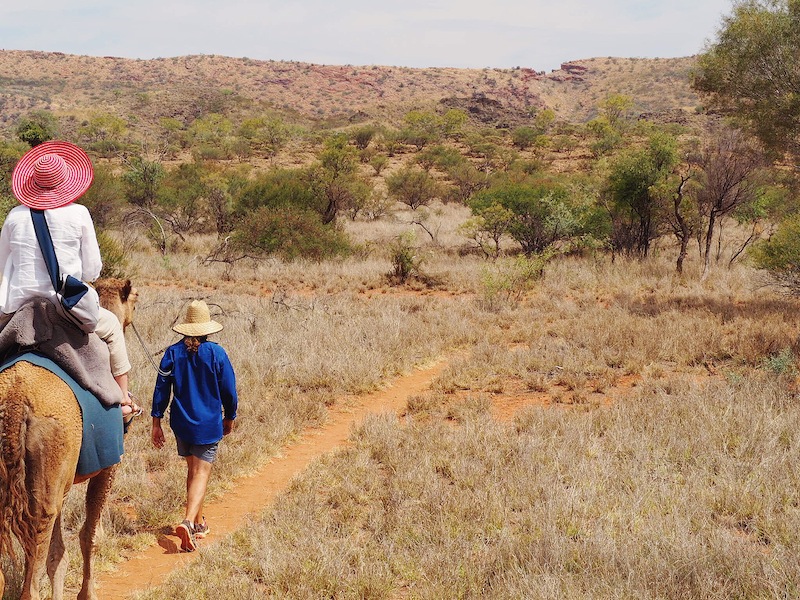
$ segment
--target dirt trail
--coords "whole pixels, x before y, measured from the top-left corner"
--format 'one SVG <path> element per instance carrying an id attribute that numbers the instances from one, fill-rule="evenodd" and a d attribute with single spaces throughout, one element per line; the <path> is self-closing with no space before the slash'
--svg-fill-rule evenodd
<path id="1" fill-rule="evenodd" d="M 446 361 L 441 361 L 395 380 L 390 388 L 339 403 L 330 411 L 328 421 L 324 426 L 305 431 L 298 441 L 284 448 L 282 453 L 253 475 L 236 481 L 233 487 L 215 502 L 206 504 L 204 512 L 213 529 L 211 535 L 202 542 L 198 552 L 187 554 L 178 552 L 179 540 L 175 535 L 159 535 L 158 543 L 120 564 L 115 572 L 104 574 L 98 580 L 98 594 L 105 600 L 124 600 L 136 592 L 161 584 L 169 573 L 195 559 L 203 547 L 213 544 L 215 540 L 241 527 L 249 515 L 261 512 L 300 473 L 316 458 L 346 443 L 352 424 L 361 422 L 367 414 L 401 410 L 410 396 L 423 392 L 446 365 Z"/>

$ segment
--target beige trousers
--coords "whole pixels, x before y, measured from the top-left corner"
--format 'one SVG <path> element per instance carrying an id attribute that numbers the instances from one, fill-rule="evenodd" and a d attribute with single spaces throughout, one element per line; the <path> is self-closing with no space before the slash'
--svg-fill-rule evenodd
<path id="1" fill-rule="evenodd" d="M 131 367 L 128 357 L 124 334 L 122 327 L 117 317 L 110 310 L 100 307 L 100 317 L 96 328 L 95 333 L 108 344 L 110 356 L 111 371 L 113 376 L 117 377 L 130 371 Z"/>

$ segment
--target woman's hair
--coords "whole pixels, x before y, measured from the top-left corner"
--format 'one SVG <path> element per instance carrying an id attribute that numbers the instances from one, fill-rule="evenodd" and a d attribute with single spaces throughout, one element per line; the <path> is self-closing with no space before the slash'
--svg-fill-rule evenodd
<path id="1" fill-rule="evenodd" d="M 207 336 L 185 336 L 183 340 L 188 352 L 192 353 L 196 353 L 199 347 L 202 342 L 206 341 Z"/>

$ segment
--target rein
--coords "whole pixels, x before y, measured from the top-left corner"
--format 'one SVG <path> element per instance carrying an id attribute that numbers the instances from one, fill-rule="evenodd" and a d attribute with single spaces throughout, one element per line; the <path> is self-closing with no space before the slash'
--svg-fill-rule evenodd
<path id="1" fill-rule="evenodd" d="M 158 374 L 163 377 L 167 377 L 171 375 L 173 371 L 162 371 L 155 362 L 152 354 L 147 347 L 143 339 L 136 328 L 132 321 L 129 325 L 133 330 L 137 338 L 149 361 Z"/>

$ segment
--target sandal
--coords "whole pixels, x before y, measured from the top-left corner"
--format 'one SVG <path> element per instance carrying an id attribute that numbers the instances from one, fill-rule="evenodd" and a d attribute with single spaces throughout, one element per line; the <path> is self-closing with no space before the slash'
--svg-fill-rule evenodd
<path id="1" fill-rule="evenodd" d="M 130 406 L 132 411 L 127 415 L 123 417 L 124 433 L 127 433 L 128 429 L 134 418 L 139 416 L 143 414 L 143 408 L 135 401 L 137 400 L 134 395 L 130 392 L 128 392 L 128 396 L 131 402 Z"/>
<path id="2" fill-rule="evenodd" d="M 198 539 L 202 539 L 206 537 L 210 532 L 210 528 L 206 522 L 205 517 L 202 517 L 202 523 L 194 523 L 193 527 L 195 536 Z"/>

